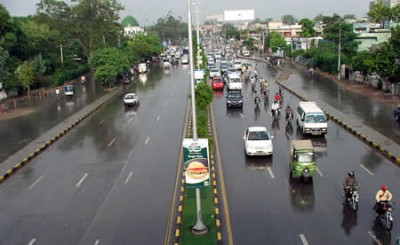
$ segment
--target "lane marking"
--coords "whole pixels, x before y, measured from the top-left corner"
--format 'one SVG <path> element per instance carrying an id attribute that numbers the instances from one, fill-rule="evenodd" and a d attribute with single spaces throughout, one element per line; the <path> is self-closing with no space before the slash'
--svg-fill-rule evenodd
<path id="1" fill-rule="evenodd" d="M 319 168 L 317 167 L 316 166 L 316 170 L 318 174 L 322 177 L 323 177 L 323 175 Z"/>
<path id="2" fill-rule="evenodd" d="M 133 173 L 132 171 L 131 171 L 128 176 L 125 182 L 126 185 L 129 181 Z"/>
<path id="3" fill-rule="evenodd" d="M 94 244 L 95 245 L 99 245 L 100 241 L 101 240 L 97 239 Z"/>
<path id="4" fill-rule="evenodd" d="M 299 234 L 301 240 L 303 244 L 304 245 L 308 245 L 308 243 L 304 234 Z"/>
<path id="5" fill-rule="evenodd" d="M 99 125 L 102 125 L 104 122 L 104 120 L 103 120 L 99 122 Z"/>
<path id="6" fill-rule="evenodd" d="M 117 139 L 113 138 L 110 143 L 109 143 L 107 147 L 108 147 L 108 148 L 112 146 L 116 140 Z"/>
<path id="7" fill-rule="evenodd" d="M 87 177 L 88 176 L 88 172 L 87 174 L 86 172 L 76 185 L 76 187 L 80 187 L 80 186 Z"/>
<path id="8" fill-rule="evenodd" d="M 151 137 L 147 137 L 145 141 L 146 146 L 149 142 L 150 138 Z"/>
<path id="9" fill-rule="evenodd" d="M 157 121 L 161 120 L 160 119 L 160 116 L 158 116 L 156 120 Z"/>
<path id="10" fill-rule="evenodd" d="M 28 189 L 30 190 L 34 188 L 40 181 L 43 177 L 43 175 L 41 176 L 30 186 L 29 187 Z"/>
<path id="11" fill-rule="evenodd" d="M 368 233 L 373 240 L 379 245 L 382 245 L 382 242 L 378 239 L 376 237 L 372 231 L 368 231 Z"/>
<path id="12" fill-rule="evenodd" d="M 363 168 L 366 172 L 372 176 L 375 174 L 372 172 L 366 167 L 362 164 L 359 164 L 361 168 Z"/>
<path id="13" fill-rule="evenodd" d="M 275 179 L 275 176 L 271 168 L 272 167 L 267 167 L 267 169 L 271 178 L 274 179 Z"/>
<path id="14" fill-rule="evenodd" d="M 37 239 L 33 238 L 32 239 L 29 243 L 28 245 L 32 245 L 35 244 L 36 240 Z"/>

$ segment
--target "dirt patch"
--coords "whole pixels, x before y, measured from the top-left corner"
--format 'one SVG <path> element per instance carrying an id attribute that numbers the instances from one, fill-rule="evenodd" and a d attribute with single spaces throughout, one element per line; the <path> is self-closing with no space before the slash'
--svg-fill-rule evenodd
<path id="1" fill-rule="evenodd" d="M 8 120 L 10 119 L 19 117 L 27 115 L 33 112 L 34 112 L 34 110 L 30 108 L 20 108 L 22 109 L 18 109 L 6 111 L 0 113 L 0 121 L 4 120 Z"/>

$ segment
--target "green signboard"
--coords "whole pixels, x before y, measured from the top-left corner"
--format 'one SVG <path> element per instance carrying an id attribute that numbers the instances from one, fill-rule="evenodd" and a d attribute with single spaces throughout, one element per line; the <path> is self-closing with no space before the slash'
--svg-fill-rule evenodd
<path id="1" fill-rule="evenodd" d="M 203 139 L 203 138 L 196 141 L 192 139 L 183 139 L 183 150 L 185 181 L 187 188 L 197 188 L 209 186 L 210 182 L 209 160 L 208 149 L 208 139 Z"/>

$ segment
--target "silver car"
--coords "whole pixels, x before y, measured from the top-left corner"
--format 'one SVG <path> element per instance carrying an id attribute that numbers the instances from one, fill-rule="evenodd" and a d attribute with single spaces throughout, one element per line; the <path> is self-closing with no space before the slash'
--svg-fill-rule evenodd
<path id="1" fill-rule="evenodd" d="M 137 105 L 139 104 L 139 100 L 138 96 L 134 93 L 129 93 L 125 95 L 123 99 L 125 105 L 128 106 Z"/>

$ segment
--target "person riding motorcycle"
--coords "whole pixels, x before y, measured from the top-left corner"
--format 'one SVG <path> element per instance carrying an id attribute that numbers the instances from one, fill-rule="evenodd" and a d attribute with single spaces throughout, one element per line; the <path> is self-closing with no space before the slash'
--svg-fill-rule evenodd
<path id="1" fill-rule="evenodd" d="M 380 190 L 376 193 L 376 198 L 375 196 L 376 202 L 374 206 L 374 211 L 375 209 L 376 213 L 381 214 L 383 213 L 383 207 L 385 202 L 389 202 L 391 201 L 393 196 L 391 192 L 388 189 L 386 185 L 383 185 Z"/>
<path id="2" fill-rule="evenodd" d="M 344 195 L 346 199 L 349 198 L 351 198 L 351 189 L 359 190 L 358 189 L 358 185 L 357 180 L 356 180 L 354 171 L 350 171 L 349 173 L 348 171 L 348 175 L 345 179 L 343 185 Z"/>
<path id="3" fill-rule="evenodd" d="M 281 97 L 279 93 L 277 92 L 274 97 L 274 101 L 278 101 L 279 103 L 281 101 Z"/>
<path id="4" fill-rule="evenodd" d="M 279 113 L 280 105 L 278 101 L 274 101 L 271 107 L 271 111 L 273 116 L 275 116 Z"/>
<path id="5" fill-rule="evenodd" d="M 260 103 L 261 100 L 260 97 L 259 93 L 256 91 L 255 92 L 254 102 L 257 106 L 259 102 Z"/>
<path id="6" fill-rule="evenodd" d="M 293 119 L 293 111 L 291 107 L 289 106 L 291 105 L 287 105 L 285 112 L 286 114 L 286 120 L 290 119 L 289 118 L 290 113 L 291 114 Z"/>

